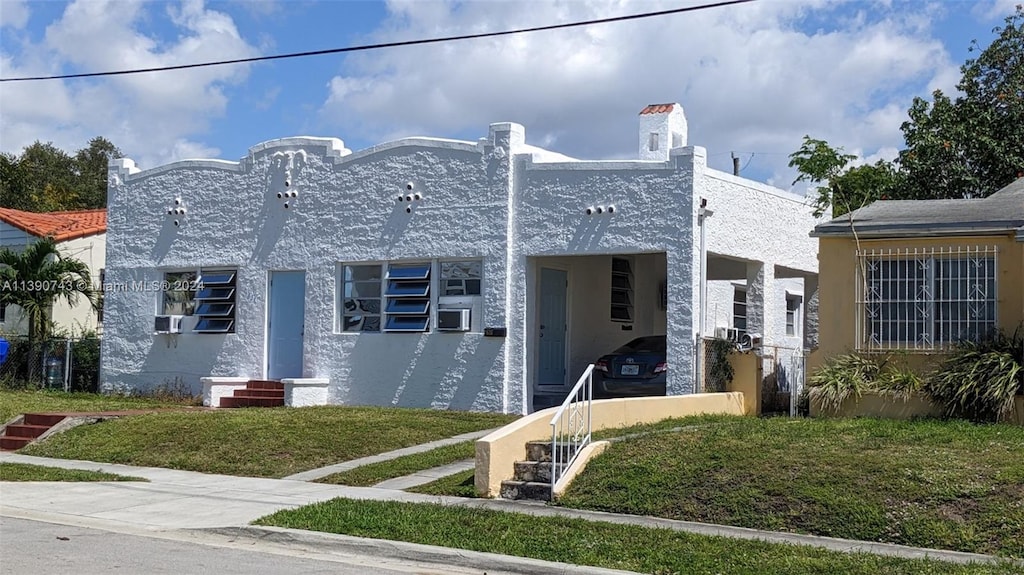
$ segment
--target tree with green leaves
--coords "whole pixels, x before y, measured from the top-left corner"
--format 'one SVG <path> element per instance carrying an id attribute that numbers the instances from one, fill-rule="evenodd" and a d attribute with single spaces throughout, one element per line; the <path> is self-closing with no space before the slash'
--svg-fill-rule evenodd
<path id="1" fill-rule="evenodd" d="M 880 161 L 872 165 L 851 166 L 856 158 L 825 142 L 805 136 L 802 147 L 791 155 L 789 166 L 797 168 L 799 175 L 794 183 L 805 182 L 819 187 L 813 204 L 817 216 L 830 211 L 834 218 L 878 199 L 931 199 L 985 197 L 1006 186 L 1024 173 L 1024 7 L 1018 6 L 1014 14 L 1005 19 L 1005 25 L 995 29 L 999 36 L 983 51 L 974 40 L 970 50 L 980 52 L 977 58 L 970 59 L 961 67 L 962 77 L 957 87 L 962 94 L 953 99 L 938 91 L 934 92 L 932 102 L 916 97 L 908 111 L 909 119 L 901 125 L 906 145 L 895 162 Z"/>
<path id="2" fill-rule="evenodd" d="M 101 208 L 106 206 L 107 179 L 107 166 L 110 159 L 121 156 L 121 151 L 113 144 L 101 136 L 91 139 L 88 146 L 71 155 L 49 143 L 36 142 L 25 148 L 19 156 L 6 153 L 0 155 L 0 206 L 27 211 L 43 212 Z"/>
<path id="3" fill-rule="evenodd" d="M 96 294 L 92 287 L 89 268 L 83 261 L 61 255 L 54 240 L 48 237 L 38 240 L 19 253 L 8 248 L 0 248 L 0 305 L 17 305 L 28 318 L 28 333 L 30 345 L 46 340 L 49 336 L 53 305 L 61 299 L 73 306 L 83 297 L 95 308 L 97 304 Z"/>
<path id="4" fill-rule="evenodd" d="M 803 144 L 799 150 L 790 155 L 789 167 L 797 168 L 799 175 L 793 183 L 805 182 L 815 187 L 815 196 L 812 202 L 815 218 L 827 213 L 837 217 L 880 199 L 891 199 L 899 196 L 901 178 L 893 163 L 881 160 L 872 165 L 850 166 L 856 159 L 855 155 L 844 153 L 842 148 L 834 148 L 824 141 L 805 136 Z"/>

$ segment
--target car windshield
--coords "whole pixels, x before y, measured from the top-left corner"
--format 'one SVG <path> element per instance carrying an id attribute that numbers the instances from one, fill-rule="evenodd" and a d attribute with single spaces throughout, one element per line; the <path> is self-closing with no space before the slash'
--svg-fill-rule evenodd
<path id="1" fill-rule="evenodd" d="M 637 338 L 618 348 L 612 353 L 619 354 L 659 353 L 666 353 L 666 336 L 646 336 Z"/>

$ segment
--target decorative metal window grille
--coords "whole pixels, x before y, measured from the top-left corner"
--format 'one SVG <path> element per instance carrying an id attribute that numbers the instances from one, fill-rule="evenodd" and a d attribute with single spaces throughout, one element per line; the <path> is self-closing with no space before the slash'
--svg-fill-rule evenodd
<path id="1" fill-rule="evenodd" d="M 997 313 L 997 248 L 993 246 L 972 247 L 897 249 L 858 251 L 857 256 L 857 348 L 862 351 L 901 350 L 938 351 L 961 340 L 978 338 L 995 329 Z"/>
<path id="2" fill-rule="evenodd" d="M 384 331 L 403 332 L 421 332 L 429 330 L 430 280 L 431 264 L 427 262 L 414 264 L 390 264 L 387 271 L 385 296 L 386 302 Z"/>
<path id="3" fill-rule="evenodd" d="M 733 327 L 738 330 L 739 335 L 745 334 L 747 330 L 747 291 L 745 287 L 736 286 L 734 288 L 733 311 Z"/>
<path id="4" fill-rule="evenodd" d="M 612 258 L 611 285 L 611 296 L 610 317 L 612 321 L 621 322 L 633 322 L 633 275 L 631 261 L 625 258 Z"/>
<path id="5" fill-rule="evenodd" d="M 446 261 L 440 263 L 440 296 L 477 296 L 481 294 L 481 274 L 482 262 L 475 260 L 468 261 Z"/>
<path id="6" fill-rule="evenodd" d="M 379 332 L 381 328 L 381 295 L 382 267 L 379 263 L 369 265 L 344 265 L 342 271 L 342 300 L 341 304 L 342 314 L 342 331 L 355 332 Z"/>
<path id="7" fill-rule="evenodd" d="M 236 270 L 201 270 L 198 281 L 199 288 L 194 297 L 194 314 L 199 318 L 193 331 L 201 333 L 235 333 L 235 314 L 236 292 L 235 286 Z"/>

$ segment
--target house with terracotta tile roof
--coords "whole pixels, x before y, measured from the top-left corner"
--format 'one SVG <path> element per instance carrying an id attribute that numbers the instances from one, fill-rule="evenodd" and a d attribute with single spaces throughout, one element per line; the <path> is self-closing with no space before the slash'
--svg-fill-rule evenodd
<path id="1" fill-rule="evenodd" d="M 37 213 L 0 207 L 0 247 L 18 251 L 42 238 L 51 237 L 57 242 L 59 252 L 65 257 L 72 257 L 85 263 L 89 268 L 94 286 L 100 286 L 105 259 L 107 220 L 107 209 Z M 97 330 L 101 328 L 102 315 L 81 298 L 73 308 L 64 301 L 56 302 L 52 315 L 53 325 L 70 331 Z M 26 334 L 28 330 L 27 321 L 15 305 L 0 307 L 0 332 L 7 334 Z"/>
<path id="2" fill-rule="evenodd" d="M 803 197 L 709 167 L 705 148 L 688 144 L 687 120 L 680 104 L 649 105 L 638 114 L 637 157 L 627 160 L 580 160 L 527 144 L 525 127 L 511 122 L 494 123 L 475 141 L 412 136 L 352 152 L 338 138 L 290 137 L 257 144 L 240 161 L 185 160 L 141 170 L 128 158 L 111 161 L 108 172 L 109 233 L 101 378 L 104 390 L 129 392 L 175 378 L 204 393 L 206 403 L 227 406 L 213 390 L 254 380 L 279 380 L 289 405 L 320 403 L 409 406 L 525 413 L 561 403 L 587 368 L 603 355 L 640 336 L 665 336 L 667 362 L 604 366 L 606 391 L 627 393 L 651 378 L 647 388 L 674 395 L 705 391 L 699 348 L 704 338 L 716 334 L 789 349 L 802 359 L 803 343 L 814 339 L 813 313 L 803 314 L 803 299 L 816 302 L 817 244 L 808 234 L 817 222 Z"/>

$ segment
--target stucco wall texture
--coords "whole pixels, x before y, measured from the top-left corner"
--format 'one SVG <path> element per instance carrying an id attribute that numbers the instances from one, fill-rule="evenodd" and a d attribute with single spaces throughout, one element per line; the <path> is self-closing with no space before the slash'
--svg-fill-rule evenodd
<path id="1" fill-rule="evenodd" d="M 120 390 L 177 382 L 199 389 L 201 376 L 265 378 L 267 369 L 268 277 L 275 270 L 306 271 L 302 377 L 328 379 L 328 402 L 527 413 L 531 408 L 536 360 L 537 265 L 575 257 L 581 272 L 569 275 L 569 307 L 593 300 L 596 313 L 608 315 L 609 293 L 593 289 L 595 269 L 609 269 L 612 254 L 634 255 L 646 303 L 638 302 L 637 330 L 614 337 L 648 335 L 640 329 L 668 334 L 670 395 L 693 391 L 694 321 L 700 304 L 697 286 L 696 203 L 701 194 L 727 197 L 739 215 L 756 210 L 780 218 L 772 239 L 751 245 L 732 240 L 718 249 L 734 249 L 742 256 L 814 272 L 818 262 L 801 245 L 812 226 L 808 209 L 779 191 L 737 178 L 706 175 L 705 151 L 698 147 L 661 148 L 658 159 L 627 161 L 579 161 L 526 145 L 523 126 L 498 122 L 477 142 L 410 137 L 353 153 L 338 139 L 304 137 L 275 140 L 255 146 L 242 161 L 188 160 L 140 172 L 131 160 L 114 160 L 110 166 L 105 316 L 101 377 L 105 389 Z M 482 261 L 481 313 L 471 332 L 346 333 L 339 330 L 339 272 L 341 264 L 444 260 L 475 259 Z M 237 268 L 235 332 L 227 334 L 154 334 L 153 320 L 161 311 L 162 292 L 124 287 L 159 283 L 165 272 L 204 267 Z M 610 331 L 592 344 L 567 342 L 567 386 L 571 386 L 590 356 L 611 351 L 595 347 L 613 339 Z M 681 108 L 657 121 L 645 116 L 641 131 L 679 129 Z M 665 284 L 667 305 L 653 312 L 659 282 Z M 423 198 L 412 203 L 396 201 L 411 185 Z M 506 336 L 485 336 L 484 328 L 507 328 Z M 186 206 L 186 213 L 167 214 L 175 206 Z M 278 198 L 281 191 L 297 192 L 297 197 Z M 598 206 L 603 213 L 587 215 L 585 209 Z"/>

